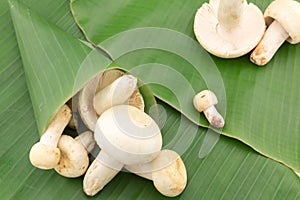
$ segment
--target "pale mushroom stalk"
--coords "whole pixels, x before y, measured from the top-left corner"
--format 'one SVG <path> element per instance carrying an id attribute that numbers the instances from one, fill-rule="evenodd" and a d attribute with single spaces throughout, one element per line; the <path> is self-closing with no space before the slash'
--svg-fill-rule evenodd
<path id="1" fill-rule="evenodd" d="M 83 187 L 86 194 L 91 196 L 94 195 L 102 189 L 121 169 L 125 165 L 132 165 L 150 162 L 158 156 L 162 146 L 162 137 L 159 128 L 152 118 L 142 111 L 135 107 L 128 105 L 119 105 L 108 109 L 99 117 L 94 134 L 97 143 L 101 149 L 100 153 L 89 168 L 84 178 Z"/>
<path id="2" fill-rule="evenodd" d="M 174 151 L 170 150 L 162 150 L 158 156 L 152 161 L 148 163 L 136 165 L 130 165 L 132 166 L 125 165 L 126 169 L 142 177 L 153 181 L 153 183 L 157 190 L 162 194 L 166 196 L 171 197 L 177 196 L 183 192 L 186 186 L 187 182 L 187 175 L 185 166 L 182 160 L 178 154 Z"/>
<path id="3" fill-rule="evenodd" d="M 266 64 L 270 61 L 282 44 L 286 41 L 292 44 L 300 43 L 300 24 L 296 19 L 300 19 L 300 3 L 296 1 L 292 0 L 274 0 L 266 9 L 264 15 L 266 23 L 269 26 L 264 35 L 264 36 L 258 45 L 252 53 L 250 57 L 250 60 L 257 65 L 262 66 Z"/>
<path id="4" fill-rule="evenodd" d="M 111 84 L 101 90 L 95 95 L 93 103 L 96 111 L 98 115 L 101 115 L 104 111 L 113 106 L 122 104 L 130 98 L 136 88 L 137 84 L 137 78 L 131 75 L 125 75 L 117 79 Z"/>
<path id="5" fill-rule="evenodd" d="M 279 22 L 275 21 L 268 27 L 261 41 L 252 53 L 250 57 L 251 61 L 256 64 L 260 66 L 264 65 L 270 61 L 277 51 L 281 46 L 289 37 L 289 35 L 285 30 L 280 24 Z"/>
<path id="6" fill-rule="evenodd" d="M 105 152 L 101 150 L 97 157 L 96 158 L 92 163 L 89 168 L 84 178 L 83 183 L 83 189 L 86 194 L 90 196 L 94 196 L 98 192 L 116 176 L 122 168 L 123 164 L 114 159 L 106 153 Z"/>
<path id="7" fill-rule="evenodd" d="M 217 128 L 221 128 L 223 127 L 225 123 L 223 118 L 220 113 L 219 113 L 215 107 L 216 106 L 211 106 L 203 110 L 203 112 L 206 117 L 206 118 L 211 125 Z"/>
<path id="8" fill-rule="evenodd" d="M 245 2 L 244 0 L 221 0 L 219 1 L 218 14 L 218 19 L 221 26 L 226 29 L 229 30 L 234 28 L 237 27 L 240 22 L 243 13 Z"/>
<path id="9" fill-rule="evenodd" d="M 66 105 L 63 105 L 57 112 L 56 114 L 45 131 L 42 135 L 40 139 L 40 141 L 33 145 L 30 151 L 29 157 L 32 164 L 33 165 L 41 169 L 51 169 L 55 167 L 58 163 L 60 159 L 60 150 L 56 147 L 63 131 L 68 124 L 71 118 L 71 112 L 70 108 Z"/>
<path id="10" fill-rule="evenodd" d="M 86 131 L 78 135 L 75 139 L 75 141 L 76 141 L 82 144 L 89 153 L 94 149 L 96 142 L 94 138 L 94 134 L 90 131 Z"/>

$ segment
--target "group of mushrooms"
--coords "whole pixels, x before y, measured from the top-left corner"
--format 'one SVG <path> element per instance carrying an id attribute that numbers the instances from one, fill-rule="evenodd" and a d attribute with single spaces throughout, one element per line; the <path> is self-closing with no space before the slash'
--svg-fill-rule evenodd
<path id="1" fill-rule="evenodd" d="M 72 98 L 72 107 L 65 104 L 59 109 L 44 132 L 41 136 L 40 141 L 33 145 L 30 151 L 29 157 L 32 165 L 41 169 L 55 169 L 55 171 L 65 177 L 74 178 L 84 175 L 83 184 L 83 190 L 87 195 L 92 196 L 96 194 L 117 175 L 119 171 L 123 169 L 136 174 L 147 179 L 152 180 L 154 185 L 159 192 L 166 196 L 172 197 L 180 194 L 186 186 L 187 180 L 187 175 L 185 166 L 181 158 L 175 151 L 166 149 L 162 150 L 162 137 L 160 129 L 156 123 L 149 115 L 144 112 L 144 100 L 137 86 L 137 78 L 131 75 L 127 74 L 115 69 L 109 69 L 99 74 L 85 85 L 78 94 Z M 74 128 L 77 127 L 79 117 L 89 130 L 79 134 L 75 139 L 68 135 L 63 133 L 67 125 Z M 100 151 L 92 163 L 90 163 L 88 154 L 93 151 L 96 144 L 100 147 Z"/>
<path id="2" fill-rule="evenodd" d="M 246 54 L 253 50 L 250 56 L 250 60 L 255 64 L 261 66 L 266 65 L 272 58 L 280 47 L 286 40 L 292 44 L 300 43 L 300 24 L 297 19 L 300 19 L 300 3 L 295 0 L 275 0 L 268 6 L 263 15 L 259 8 L 252 3 L 248 4 L 246 0 L 210 0 L 209 3 L 204 3 L 197 11 L 194 22 L 194 32 L 198 41 L 207 51 L 216 56 L 224 58 L 235 58 Z M 266 24 L 268 27 L 266 30 Z"/>
<path id="3" fill-rule="evenodd" d="M 66 104 L 59 109 L 38 142 L 32 147 L 29 156 L 32 164 L 41 169 L 54 169 L 63 176 L 72 178 L 84 175 L 83 184 L 83 190 L 87 195 L 92 196 L 98 193 L 107 184 L 123 169 L 153 181 L 155 188 L 162 194 L 169 197 L 173 197 L 182 193 L 187 183 L 187 175 L 185 166 L 179 155 L 173 150 L 162 149 L 162 137 L 160 129 L 154 120 L 144 112 L 144 100 L 138 89 L 137 78 L 115 69 L 110 69 L 99 74 L 85 85 L 72 99 L 72 109 Z M 204 3 L 196 14 L 194 24 L 195 35 L 202 46 L 211 53 L 222 58 L 235 58 L 246 54 L 254 49 L 250 57 L 251 61 L 259 66 L 268 63 L 285 40 L 293 44 L 300 42 L 300 24 L 295 20 L 300 19 L 300 3 L 294 0 L 275 0 L 268 6 L 263 15 L 259 8 L 252 3 L 248 4 L 246 0 L 210 0 L 209 3 Z M 211 90 L 205 90 L 195 95 L 193 102 L 194 106 L 199 112 L 203 112 L 209 122 L 213 127 L 222 128 L 225 123 L 223 118 L 214 107 L 218 102 L 216 95 Z M 79 134 L 75 139 L 68 135 L 62 134 L 67 125 L 75 129 L 77 128 L 79 117 L 89 130 Z M 97 144 L 100 150 L 94 160 L 90 165 L 89 155 Z"/>

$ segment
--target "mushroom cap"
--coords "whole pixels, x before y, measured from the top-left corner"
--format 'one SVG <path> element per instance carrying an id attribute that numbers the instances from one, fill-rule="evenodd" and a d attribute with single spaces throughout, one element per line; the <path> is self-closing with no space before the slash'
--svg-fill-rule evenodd
<path id="1" fill-rule="evenodd" d="M 187 182 L 187 175 L 185 166 L 182 160 L 178 154 L 174 151 L 168 150 L 162 150 L 158 156 L 158 157 L 153 160 L 152 163 L 152 178 L 154 185 L 158 191 L 164 195 L 169 197 L 173 197 L 178 195 L 182 193 L 186 186 Z"/>
<path id="2" fill-rule="evenodd" d="M 118 161 L 126 165 L 130 165 L 149 162 L 157 156 L 162 146 L 162 136 L 159 127 L 151 117 L 137 108 L 129 105 L 118 105 L 120 106 L 115 106 L 107 110 L 99 117 L 94 134 L 95 140 L 101 149 Z"/>
<path id="3" fill-rule="evenodd" d="M 216 105 L 218 102 L 216 95 L 211 91 L 209 90 L 204 90 L 197 94 L 196 94 L 193 100 L 194 107 L 200 112 L 204 111 L 206 109 L 211 106 Z"/>
<path id="4" fill-rule="evenodd" d="M 38 142 L 39 143 L 34 144 L 31 149 L 29 155 L 30 160 L 33 166 L 34 166 L 41 169 L 53 169 L 59 162 L 61 154 L 59 149 L 55 147 L 46 145 L 42 143 Z"/>
<path id="5" fill-rule="evenodd" d="M 245 0 L 245 4 L 241 20 L 238 26 L 230 30 L 222 28 L 222 26 L 219 22 L 217 15 L 218 11 L 218 1 L 210 1 L 210 3 L 204 3 L 198 10 L 195 16 L 194 25 L 194 32 L 199 43 L 210 53 L 219 57 L 226 58 L 233 58 L 241 56 L 251 51 L 258 43 L 261 39 L 264 33 L 265 29 L 265 25 L 264 18 L 262 13 L 258 7 L 251 3 L 249 5 Z"/>
<path id="6" fill-rule="evenodd" d="M 289 35 L 290 37 L 286 40 L 292 44 L 296 44 L 296 43 L 300 42 L 300 23 L 296 20 L 300 20 L 300 3 L 296 1 L 292 0 L 274 0 L 266 9 L 264 15 L 267 25 L 269 25 L 275 20 L 279 22 Z"/>
<path id="7" fill-rule="evenodd" d="M 87 151 L 83 145 L 79 142 L 78 142 L 70 136 L 66 135 L 62 135 L 58 143 L 58 148 L 60 149 L 61 153 L 61 157 L 58 164 L 55 168 L 56 171 L 63 176 L 72 178 L 81 176 L 85 173 L 88 167 L 89 163 L 88 155 Z"/>

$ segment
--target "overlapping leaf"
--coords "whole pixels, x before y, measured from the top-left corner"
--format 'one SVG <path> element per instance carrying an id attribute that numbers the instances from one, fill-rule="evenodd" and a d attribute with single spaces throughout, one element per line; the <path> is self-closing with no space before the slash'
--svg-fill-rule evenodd
<path id="1" fill-rule="evenodd" d="M 184 193 L 175 199 L 264 199 L 268 198 L 279 199 L 296 199 L 300 197 L 299 180 L 292 171 L 280 164 L 258 154 L 246 146 L 232 139 L 221 137 L 215 149 L 204 159 L 199 159 L 198 154 L 206 129 L 200 129 L 171 108 L 163 104 L 163 110 L 168 118 L 163 129 L 164 145 L 177 150 L 181 152 L 188 171 L 188 185 Z M 22 53 L 26 50 L 25 46 L 18 44 L 9 11 L 9 7 L 7 1 L 0 1 L 0 8 L 1 14 L 0 24 L 3 36 L 0 40 L 0 63 L 1 97 L 0 106 L 1 110 L 0 117 L 0 189 L 0 199 L 92 199 L 85 196 L 82 190 L 82 178 L 72 179 L 63 178 L 52 170 L 46 171 L 36 169 L 29 163 L 28 154 L 31 145 L 38 140 L 38 131 L 34 117 L 33 107 L 26 84 L 22 63 L 19 52 L 19 48 L 23 48 Z M 40 15 L 31 15 L 30 21 L 40 20 L 41 24 L 37 29 L 51 29 L 56 37 L 66 37 L 74 46 L 78 45 L 77 40 L 66 33 L 69 32 L 77 37 L 81 37 L 72 20 L 69 13 L 68 2 L 63 2 L 59 0 L 33 1 L 24 2 L 31 8 L 26 11 L 31 13 L 34 8 Z M 156 191 L 151 182 L 131 174 L 121 173 L 101 192 L 93 199 L 166 199 Z M 59 44 L 66 44 L 63 42 L 50 44 L 54 48 L 60 49 Z M 73 48 L 66 48 L 64 53 L 68 54 Z M 48 67 L 45 57 L 39 58 L 45 61 L 44 65 Z M 31 40 L 32 35 L 27 34 L 28 40 Z M 51 22 L 57 24 L 60 28 L 55 27 Z M 19 32 L 19 36 L 26 36 Z M 46 18 L 41 20 L 41 15 Z M 61 74 L 57 76 L 65 76 Z"/>
<path id="2" fill-rule="evenodd" d="M 260 68 L 250 63 L 248 56 L 236 59 L 225 60 L 210 56 L 203 56 L 204 52 L 200 45 L 196 48 L 193 43 L 186 40 L 178 40 L 178 35 L 183 34 L 195 40 L 193 32 L 193 21 L 195 13 L 204 1 L 188 0 L 189 1 L 155 0 L 146 2 L 133 0 L 127 1 L 114 0 L 109 2 L 96 0 L 88 1 L 74 0 L 72 6 L 74 17 L 86 35 L 87 39 L 107 50 L 120 66 L 138 66 L 149 63 L 161 63 L 170 67 L 181 74 L 195 91 L 207 87 L 215 91 L 222 101 L 220 107 L 226 115 L 226 126 L 221 133 L 238 139 L 248 144 L 261 153 L 284 163 L 294 169 L 300 169 L 300 140 L 298 131 L 300 127 L 300 104 L 299 100 L 300 94 L 298 90 L 300 69 L 299 45 L 294 46 L 286 44 L 278 51 L 274 59 L 265 68 Z M 207 125 L 195 114 L 195 110 L 191 109 L 191 101 L 182 101 L 180 106 L 173 101 L 177 97 L 192 99 L 193 95 L 192 90 L 187 90 L 187 87 L 182 87 L 182 81 L 175 78 L 170 78 L 163 87 L 171 88 L 177 88 L 176 94 L 164 96 L 162 87 L 153 87 L 153 91 L 157 96 L 175 107 L 193 121 L 203 126 Z M 270 1 L 251 1 L 264 10 Z M 219 74 L 214 71 L 215 66 L 220 73 L 226 91 L 222 94 L 222 84 L 219 80 Z M 158 69 L 155 73 L 161 80 L 166 78 L 166 73 L 160 73 Z M 165 35 L 159 31 L 152 31 L 153 27 L 162 28 L 167 31 Z M 212 83 L 204 85 L 201 76 L 204 80 L 215 81 L 215 85 Z M 133 50 L 140 50 L 142 44 L 144 50 L 128 54 Z M 214 70 L 206 74 L 202 70 L 207 72 L 208 67 Z M 145 48 L 159 49 L 159 51 L 150 51 Z M 192 63 L 190 57 L 199 62 Z M 170 46 L 178 46 L 171 51 Z M 180 34 L 169 34 L 175 31 Z M 127 55 L 119 54 L 126 51 Z M 121 52 L 118 48 L 122 48 Z"/>

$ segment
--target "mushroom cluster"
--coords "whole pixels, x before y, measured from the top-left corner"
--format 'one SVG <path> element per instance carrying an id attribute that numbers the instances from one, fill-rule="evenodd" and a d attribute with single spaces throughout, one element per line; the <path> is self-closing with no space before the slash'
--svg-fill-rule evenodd
<path id="1" fill-rule="evenodd" d="M 267 64 L 271 59 L 279 48 L 286 40 L 292 44 L 300 43 L 300 23 L 294 19 L 300 18 L 300 3 L 294 0 L 275 0 L 268 6 L 263 14 L 257 6 L 252 3 L 248 4 L 246 0 L 210 0 L 209 3 L 204 3 L 198 10 L 195 16 L 194 23 L 194 32 L 197 39 L 204 49 L 216 56 L 224 58 L 234 58 L 242 56 L 255 49 L 250 56 L 250 60 L 257 65 L 262 66 Z M 268 27 L 266 31 L 266 24 Z"/>
<path id="2" fill-rule="evenodd" d="M 78 177 L 84 175 L 83 182 L 83 190 L 87 195 L 92 196 L 96 194 L 100 191 L 123 169 L 127 170 L 147 179 L 152 180 L 155 187 L 161 194 L 171 197 L 176 196 L 182 193 L 187 183 L 187 176 L 185 167 L 183 161 L 177 153 L 171 150 L 162 150 L 162 137 L 159 126 L 156 123 L 149 115 L 144 112 L 144 100 L 138 89 L 138 82 L 137 78 L 131 75 L 122 73 L 121 71 L 115 69 L 111 69 L 103 72 L 96 76 L 83 87 L 80 92 L 73 97 L 72 102 L 63 106 L 59 109 L 46 130 L 42 135 L 39 142 L 32 147 L 29 157 L 32 164 L 41 169 L 55 169 L 55 171 L 63 176 L 71 178 Z M 67 125 L 74 129 L 78 129 L 80 124 L 84 124 L 86 129 L 88 129 L 75 138 L 63 133 Z M 90 164 L 88 153 L 89 155 L 97 144 L 100 150 L 94 161 Z"/>

